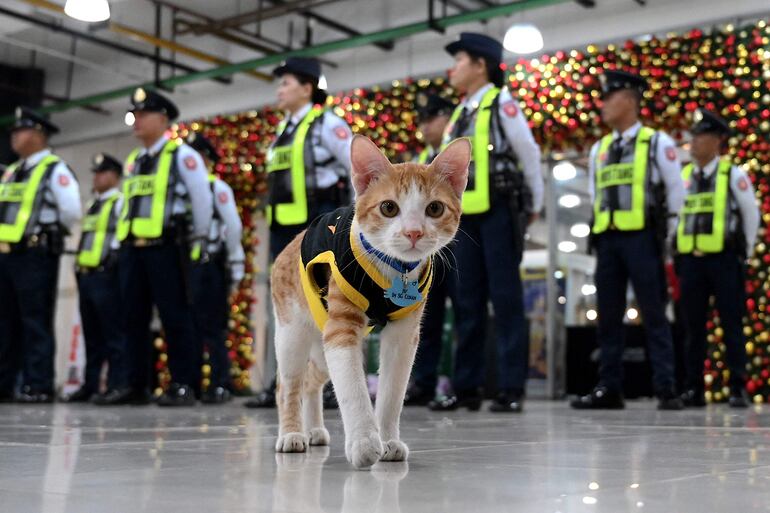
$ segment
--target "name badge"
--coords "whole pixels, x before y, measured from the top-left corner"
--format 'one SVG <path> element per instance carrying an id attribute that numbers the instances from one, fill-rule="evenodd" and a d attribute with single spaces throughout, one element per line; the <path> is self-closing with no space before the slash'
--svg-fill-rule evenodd
<path id="1" fill-rule="evenodd" d="M 394 280 L 393 284 L 384 292 L 384 297 L 400 307 L 407 307 L 415 304 L 421 301 L 423 297 L 418 288 L 418 282 L 416 281 Z"/>

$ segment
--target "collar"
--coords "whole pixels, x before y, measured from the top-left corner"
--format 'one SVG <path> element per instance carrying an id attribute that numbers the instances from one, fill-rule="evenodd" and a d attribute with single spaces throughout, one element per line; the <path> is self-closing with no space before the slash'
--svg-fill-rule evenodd
<path id="1" fill-rule="evenodd" d="M 621 134 L 617 130 L 613 130 L 613 139 L 617 139 L 618 137 L 622 137 L 624 143 L 634 139 L 639 131 L 642 127 L 641 121 L 638 121 L 632 125 Z"/>
<path id="2" fill-rule="evenodd" d="M 470 107 L 470 109 L 475 110 L 479 105 L 484 95 L 488 91 L 495 86 L 490 82 L 488 82 L 473 94 L 465 98 L 462 104 L 466 109 Z"/>
<path id="3" fill-rule="evenodd" d="M 290 115 L 287 111 L 286 118 L 291 120 L 292 125 L 294 126 L 298 125 L 311 109 L 313 106 L 313 102 L 308 102 L 293 115 Z"/>
<path id="4" fill-rule="evenodd" d="M 164 134 L 149 148 L 142 148 L 136 157 L 140 157 L 146 154 L 152 155 L 156 155 L 160 152 L 167 142 L 168 142 L 169 138 Z"/>
<path id="5" fill-rule="evenodd" d="M 117 187 L 113 187 L 102 193 L 94 192 L 94 199 L 97 200 L 105 200 L 110 198 L 118 194 L 119 190 Z"/>
<path id="6" fill-rule="evenodd" d="M 704 176 L 709 177 L 717 170 L 721 157 L 718 155 L 708 163 L 701 169 L 698 165 L 694 163 L 694 167 L 697 173 L 701 173 L 702 172 Z"/>
<path id="7" fill-rule="evenodd" d="M 411 262 L 404 262 L 387 255 L 373 247 L 366 239 L 363 234 L 364 233 L 359 232 L 359 239 L 366 253 L 374 256 L 387 265 L 403 275 L 405 275 L 415 269 L 420 265 L 421 261 Z"/>
<path id="8" fill-rule="evenodd" d="M 39 151 L 29 156 L 25 159 L 22 159 L 26 164 L 27 169 L 28 168 L 37 164 L 44 158 L 52 153 L 49 147 Z"/>

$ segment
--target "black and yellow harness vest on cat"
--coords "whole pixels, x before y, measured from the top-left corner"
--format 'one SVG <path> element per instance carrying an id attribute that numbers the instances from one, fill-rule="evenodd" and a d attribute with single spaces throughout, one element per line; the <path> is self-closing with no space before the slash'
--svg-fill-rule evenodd
<path id="1" fill-rule="evenodd" d="M 347 299 L 364 311 L 373 324 L 383 326 L 389 321 L 401 319 L 418 309 L 425 301 L 432 282 L 432 260 L 428 261 L 418 280 L 417 289 L 420 293 L 417 300 L 408 306 L 400 306 L 385 297 L 386 293 L 394 284 L 366 257 L 367 253 L 358 243 L 354 243 L 351 227 L 354 216 L 354 206 L 347 206 L 318 217 L 310 224 L 303 238 L 299 266 L 303 289 L 316 325 L 322 332 L 328 317 L 326 298 L 328 287 L 328 270 Z"/>

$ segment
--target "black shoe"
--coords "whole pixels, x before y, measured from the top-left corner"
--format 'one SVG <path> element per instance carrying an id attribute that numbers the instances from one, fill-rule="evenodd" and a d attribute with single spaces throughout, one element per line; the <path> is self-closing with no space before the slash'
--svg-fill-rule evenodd
<path id="1" fill-rule="evenodd" d="M 623 397 L 621 393 L 616 391 L 611 390 L 603 386 L 596 386 L 590 394 L 579 397 L 571 402 L 571 407 L 575 409 L 623 409 L 625 406 Z"/>
<path id="2" fill-rule="evenodd" d="M 323 398 L 323 406 L 324 410 L 334 410 L 339 408 L 338 402 L 334 390 L 333 386 L 331 382 L 327 382 L 324 387 L 322 396 Z"/>
<path id="3" fill-rule="evenodd" d="M 122 388 L 120 389 L 112 389 L 103 394 L 96 395 L 92 400 L 93 404 L 103 406 L 132 404 L 138 397 L 132 388 Z"/>
<path id="4" fill-rule="evenodd" d="M 732 392 L 729 398 L 729 407 L 739 409 L 744 409 L 749 407 L 749 402 L 747 394 L 745 390 L 741 390 Z"/>
<path id="5" fill-rule="evenodd" d="M 685 407 L 683 400 L 672 391 L 660 394 L 658 394 L 658 410 L 669 410 L 674 411 L 683 410 Z"/>
<path id="6" fill-rule="evenodd" d="M 37 404 L 49 404 L 54 402 L 54 394 L 50 392 L 43 392 L 34 390 L 27 386 L 24 386 L 15 400 L 20 403 Z"/>
<path id="7" fill-rule="evenodd" d="M 224 404 L 230 400 L 230 393 L 228 389 L 224 387 L 220 386 L 215 386 L 217 387 L 212 387 L 202 393 L 201 398 L 201 402 L 204 404 Z"/>
<path id="8" fill-rule="evenodd" d="M 489 407 L 489 411 L 494 412 L 519 413 L 523 412 L 523 407 L 524 401 L 522 393 L 517 391 L 510 391 L 506 392 L 504 391 L 499 393 L 492 403 Z"/>
<path id="9" fill-rule="evenodd" d="M 470 411 L 478 411 L 481 407 L 483 397 L 479 391 L 465 393 L 449 394 L 444 396 L 440 396 L 428 403 L 428 408 L 433 411 L 454 411 L 461 407 L 465 407 Z"/>
<path id="10" fill-rule="evenodd" d="M 413 385 L 408 387 L 404 399 L 404 406 L 427 406 L 435 397 L 435 393 L 423 389 L 415 385 Z"/>
<path id="11" fill-rule="evenodd" d="M 276 408 L 275 394 L 272 390 L 267 389 L 260 392 L 254 397 L 245 402 L 244 406 L 248 408 Z"/>
<path id="12" fill-rule="evenodd" d="M 157 402 L 158 406 L 167 407 L 188 406 L 192 406 L 196 404 L 196 400 L 194 392 L 190 386 L 172 383 L 166 391 L 158 398 Z"/>
<path id="13" fill-rule="evenodd" d="M 69 403 L 80 403 L 89 402 L 94 395 L 91 391 L 84 386 L 81 386 L 78 390 L 62 398 L 63 401 Z"/>
<path id="14" fill-rule="evenodd" d="M 704 392 L 693 389 L 689 389 L 680 396 L 685 407 L 696 408 L 701 408 L 706 406 L 706 402 Z"/>

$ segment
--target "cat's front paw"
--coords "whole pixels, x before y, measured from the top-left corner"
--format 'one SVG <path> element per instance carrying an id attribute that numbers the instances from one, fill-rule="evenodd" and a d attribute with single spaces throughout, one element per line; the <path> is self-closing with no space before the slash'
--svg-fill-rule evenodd
<path id="1" fill-rule="evenodd" d="M 328 446 L 330 442 L 330 437 L 329 433 L 327 429 L 322 427 L 311 429 L 309 433 L 309 444 L 312 446 Z"/>
<path id="2" fill-rule="evenodd" d="M 293 432 L 294 433 L 289 433 L 279 436 L 275 448 L 276 452 L 287 453 L 300 453 L 306 451 L 308 444 L 308 439 L 303 433 Z"/>
<path id="3" fill-rule="evenodd" d="M 389 461 L 393 462 L 404 461 L 408 460 L 409 451 L 408 446 L 400 440 L 390 440 L 383 443 L 384 452 L 380 460 L 383 461 Z"/>
<path id="4" fill-rule="evenodd" d="M 370 467 L 382 458 L 383 450 L 383 446 L 381 441 L 377 432 L 372 432 L 367 435 L 352 439 L 349 444 L 346 444 L 346 455 L 350 463 L 359 469 Z"/>

